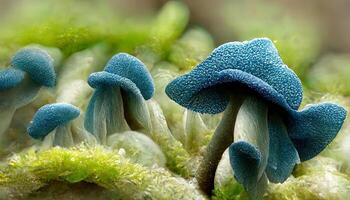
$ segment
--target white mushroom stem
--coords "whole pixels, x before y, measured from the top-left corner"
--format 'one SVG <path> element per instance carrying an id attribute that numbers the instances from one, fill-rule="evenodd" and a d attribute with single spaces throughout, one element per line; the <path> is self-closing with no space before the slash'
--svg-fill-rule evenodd
<path id="1" fill-rule="evenodd" d="M 52 147 L 57 146 L 69 148 L 78 144 L 83 143 L 90 145 L 92 145 L 96 144 L 96 140 L 95 137 L 88 132 L 83 128 L 83 121 L 81 117 L 78 118 L 70 122 L 63 125 L 59 126 L 48 134 L 44 139 L 41 145 L 40 149 L 42 150 L 46 150 Z"/>
<path id="2" fill-rule="evenodd" d="M 210 196 L 212 191 L 214 187 L 214 182 L 215 174 L 218 164 L 221 159 L 223 153 L 227 148 L 233 141 L 233 136 L 234 126 L 236 119 L 237 114 L 240 107 L 242 103 L 242 98 L 238 96 L 232 96 L 230 101 L 225 111 L 219 124 L 214 133 L 210 142 L 206 148 L 206 152 L 205 153 L 202 161 L 197 171 L 196 176 L 199 186 L 203 192 Z"/>
<path id="3" fill-rule="evenodd" d="M 26 105 L 32 102 L 36 97 L 41 87 L 41 86 L 35 83 L 26 74 L 24 80 L 17 86 L 11 89 L 3 91 L 0 91 L 0 138 L 2 138 L 1 147 L 6 141 L 4 134 L 10 125 L 14 114 L 17 109 Z"/>
<path id="4" fill-rule="evenodd" d="M 261 163 L 259 167 L 259 173 L 258 177 L 261 177 L 266 167 L 268 158 L 269 146 L 269 137 L 267 115 L 268 110 L 266 104 L 263 100 L 259 100 L 257 97 L 249 96 L 245 98 L 245 99 L 237 115 L 236 122 L 234 130 L 234 142 L 240 141 L 244 141 L 249 143 L 253 145 L 259 149 L 261 153 L 262 157 Z"/>
<path id="5" fill-rule="evenodd" d="M 265 171 L 267 164 L 268 160 L 269 148 L 269 141 L 268 118 L 267 116 L 268 112 L 267 104 L 263 101 L 254 96 L 247 96 L 244 101 L 237 115 L 236 122 L 234 130 L 234 142 L 244 141 L 255 147 L 259 152 L 261 156 L 261 159 L 258 166 L 252 166 L 251 164 L 247 164 L 251 167 L 242 169 L 241 165 L 237 170 L 241 170 L 239 173 L 244 174 L 246 177 L 243 184 L 252 199 L 260 199 L 262 198 L 267 186 L 267 177 Z M 236 162 L 240 162 L 243 167 L 245 161 L 249 162 L 250 156 L 252 155 L 240 152 L 240 157 L 234 159 L 240 159 Z M 236 170 L 235 173 L 238 173 Z"/>
<path id="6" fill-rule="evenodd" d="M 197 171 L 196 178 L 202 191 L 209 195 L 210 195 L 214 187 L 214 181 L 216 169 L 224 151 L 235 141 L 245 141 L 255 146 L 260 150 L 263 157 L 259 171 L 259 177 L 261 177 L 266 167 L 269 143 L 269 139 L 267 123 L 267 104 L 262 100 L 260 100 L 253 96 L 247 95 L 237 96 L 232 96 L 230 102 L 223 115 L 222 119 L 214 133 L 210 142 L 207 147 L 203 160 Z"/>

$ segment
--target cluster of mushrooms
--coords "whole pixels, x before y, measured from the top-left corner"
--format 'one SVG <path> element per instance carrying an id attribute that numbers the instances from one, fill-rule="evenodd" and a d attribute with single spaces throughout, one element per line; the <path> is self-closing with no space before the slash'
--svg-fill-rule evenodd
<path id="1" fill-rule="evenodd" d="M 295 165 L 318 155 L 336 136 L 346 117 L 346 110 L 340 106 L 332 103 L 323 103 L 307 106 L 298 112 L 303 96 L 302 86 L 298 77 L 284 64 L 272 42 L 265 38 L 242 42 L 232 42 L 224 44 L 215 49 L 207 58 L 190 72 L 175 79 L 168 84 L 165 90 L 166 94 L 174 101 L 185 108 L 198 113 L 217 114 L 223 112 L 222 117 L 207 147 L 196 173 L 196 178 L 199 188 L 209 196 L 213 189 L 216 169 L 224 151 L 228 148 L 231 166 L 237 181 L 243 185 L 251 199 L 261 199 L 265 193 L 268 181 L 275 183 L 282 183 L 290 176 Z M 150 132 L 153 127 L 150 111 L 147 101 L 154 95 L 154 84 L 151 76 L 145 65 L 137 58 L 125 53 L 118 53 L 110 59 L 103 71 L 90 74 L 87 82 L 94 90 L 86 109 L 82 115 L 78 106 L 57 99 L 57 103 L 45 105 L 36 112 L 27 129 L 28 134 L 33 138 L 42 141 L 42 148 L 46 149 L 53 146 L 70 147 L 83 142 L 92 145 L 98 144 L 111 145 L 113 138 L 118 137 L 126 132 L 138 131 L 144 133 Z M 33 101 L 41 87 L 54 87 L 56 82 L 53 58 L 43 48 L 29 47 L 18 51 L 12 59 L 10 67 L 0 72 L 0 137 L 2 137 L 9 125 L 15 111 Z M 82 129 L 71 125 L 81 117 Z"/>

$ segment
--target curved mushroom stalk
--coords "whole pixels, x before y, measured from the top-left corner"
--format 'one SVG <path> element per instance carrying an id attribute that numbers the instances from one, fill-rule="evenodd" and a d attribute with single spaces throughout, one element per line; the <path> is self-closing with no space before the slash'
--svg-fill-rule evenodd
<path id="1" fill-rule="evenodd" d="M 152 79 L 146 67 L 141 61 L 134 57 L 124 53 L 120 53 L 112 57 L 105 67 L 104 71 L 91 74 L 88 80 L 89 85 L 96 89 L 90 101 L 86 112 L 85 121 L 85 129 L 97 137 L 100 143 L 106 144 L 108 136 L 115 133 L 121 133 L 130 130 L 135 130 L 149 133 L 151 125 L 149 112 L 145 100 L 150 99 L 153 95 L 154 91 L 154 87 Z"/>
<path id="2" fill-rule="evenodd" d="M 38 48 L 31 48 L 27 47 L 20 50 L 15 54 L 11 61 L 11 67 L 0 72 L 0 110 L 2 118 L 0 125 L 0 137 L 4 139 L 3 135 L 9 126 L 15 111 L 19 108 L 28 104 L 34 100 L 42 86 L 46 86 L 51 87 L 55 85 L 56 75 L 54 70 L 53 59 L 46 51 Z M 1 140 L 5 142 L 5 139 Z"/>
<path id="3" fill-rule="evenodd" d="M 14 114 L 17 109 L 23 106 L 28 104 L 34 100 L 38 93 L 41 87 L 41 86 L 37 84 L 30 80 L 30 78 L 26 76 L 19 85 L 13 88 L 9 89 L 5 91 L 0 91 L 0 113 L 1 117 L 0 128 L 0 137 L 4 139 L 3 135 L 7 129 L 9 127 L 12 120 Z"/>
<path id="4" fill-rule="evenodd" d="M 250 197 L 253 199 L 261 199 L 266 189 L 267 183 L 267 179 L 265 171 L 267 165 L 269 150 L 269 135 L 267 115 L 267 105 L 264 101 L 260 100 L 257 97 L 249 96 L 244 100 L 242 105 L 237 114 L 236 123 L 234 130 L 234 143 L 230 146 L 229 150 L 231 166 L 233 167 L 235 177 L 239 183 L 243 184 Z"/>
<path id="5" fill-rule="evenodd" d="M 110 88 L 106 88 L 95 91 L 91 99 L 86 112 L 85 117 L 85 126 L 86 130 L 93 134 L 98 140 L 101 144 L 107 144 L 107 137 L 114 133 L 121 133 L 130 129 L 125 119 L 124 114 L 123 100 L 121 94 L 120 87 L 112 87 Z"/>
<path id="6" fill-rule="evenodd" d="M 53 104 L 49 104 L 42 107 L 36 112 L 27 130 L 30 136 L 35 139 L 39 139 L 44 140 L 40 149 L 44 150 L 54 146 L 69 147 L 73 146 L 80 143 L 84 142 L 88 144 L 95 144 L 95 139 L 87 132 L 81 128 L 73 128 L 75 127 L 79 127 L 79 125 L 74 125 L 76 118 L 81 114 L 78 108 L 70 104 L 64 103 L 55 103 Z M 78 123 L 80 123 L 80 127 L 82 127 L 82 120 L 78 120 Z"/>
<path id="7" fill-rule="evenodd" d="M 183 118 L 183 123 L 185 135 L 185 142 L 184 147 L 185 147 L 187 151 L 194 154 L 199 152 L 201 147 L 205 145 L 206 139 L 207 138 L 210 132 L 204 123 L 199 113 L 195 113 L 195 112 L 189 110 L 185 110 Z"/>
<path id="8" fill-rule="evenodd" d="M 220 122 L 213 135 L 211 140 L 206 148 L 206 151 L 196 173 L 196 178 L 201 189 L 208 194 L 210 194 L 214 186 L 215 173 L 219 162 L 220 162 L 222 155 L 227 148 L 233 141 L 234 126 L 236 121 L 237 114 L 242 103 L 242 98 L 238 96 L 236 97 L 232 97 L 227 106 Z"/>

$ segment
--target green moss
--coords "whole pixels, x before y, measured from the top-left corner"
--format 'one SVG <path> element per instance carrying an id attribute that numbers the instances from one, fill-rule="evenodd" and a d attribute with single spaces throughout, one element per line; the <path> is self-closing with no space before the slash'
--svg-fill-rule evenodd
<path id="1" fill-rule="evenodd" d="M 153 50 L 159 54 L 163 54 L 169 49 L 171 45 L 177 38 L 181 36 L 182 33 L 187 25 L 189 18 L 189 11 L 185 5 L 179 1 L 171 1 L 165 5 L 157 16 L 154 22 L 150 31 L 150 41 L 149 45 L 151 46 Z"/>
<path id="2" fill-rule="evenodd" d="M 182 179 L 173 176 L 165 170 L 160 168 L 156 169 L 149 169 L 133 163 L 116 152 L 108 150 L 102 147 L 92 147 L 81 146 L 71 149 L 67 149 L 56 147 L 46 151 L 38 152 L 31 150 L 25 153 L 13 156 L 0 171 L 0 187 L 4 190 L 23 195 L 27 195 L 36 191 L 52 181 L 61 181 L 70 183 L 85 182 L 93 183 L 109 190 L 117 191 L 123 194 L 124 198 L 133 199 L 147 198 L 156 199 L 188 199 L 203 198 L 194 187 Z"/>
<path id="3" fill-rule="evenodd" d="M 172 45 L 171 50 L 169 56 L 169 60 L 178 66 L 182 70 L 186 71 L 191 69 L 197 65 L 200 62 L 205 59 L 214 48 L 214 43 L 213 39 L 209 33 L 202 29 L 198 28 L 193 28 L 195 29 L 191 29 L 184 33 L 184 35 Z"/>
<path id="4" fill-rule="evenodd" d="M 159 145 L 166 157 L 167 161 L 167 167 L 172 171 L 179 174 L 183 177 L 187 177 L 188 178 L 194 175 L 198 163 L 195 158 L 192 158 L 189 154 L 184 148 L 182 144 L 174 138 L 169 129 L 166 121 L 162 111 L 160 107 L 156 101 L 150 100 L 152 101 L 148 101 L 148 109 L 149 107 L 152 123 L 152 131 L 149 136 Z"/>
<path id="5" fill-rule="evenodd" d="M 337 93 L 349 96 L 350 94 L 350 67 L 349 69 L 350 63 L 350 55 L 344 54 L 338 54 L 340 55 L 332 54 L 328 54 L 330 55 L 323 56 L 312 68 L 308 74 L 307 84 L 314 90 L 321 92 Z"/>
<path id="6" fill-rule="evenodd" d="M 214 190 L 214 195 L 212 199 L 215 200 L 247 200 L 249 199 L 248 196 L 244 190 L 243 186 L 239 184 L 236 182 L 233 181 L 219 187 L 216 187 Z"/>

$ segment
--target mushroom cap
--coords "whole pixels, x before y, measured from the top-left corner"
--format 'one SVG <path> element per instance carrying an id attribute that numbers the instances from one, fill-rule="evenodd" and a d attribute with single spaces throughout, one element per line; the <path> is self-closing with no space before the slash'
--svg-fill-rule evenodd
<path id="1" fill-rule="evenodd" d="M 28 47 L 19 50 L 12 59 L 11 64 L 14 68 L 19 69 L 28 73 L 33 81 L 41 85 L 51 87 L 55 85 L 56 80 L 56 76 L 54 68 L 54 64 L 53 60 L 47 52 L 39 48 L 33 47 Z"/>
<path id="2" fill-rule="evenodd" d="M 80 115 L 80 110 L 76 107 L 70 104 L 64 103 L 56 103 L 50 104 L 45 105 L 38 110 L 35 114 L 32 121 L 30 123 L 27 130 L 30 136 L 36 139 L 40 139 L 43 138 L 52 131 L 59 126 L 63 125 L 72 120 L 76 118 Z"/>
<path id="3" fill-rule="evenodd" d="M 267 101 L 281 106 L 288 110 L 293 109 L 298 109 L 302 100 L 302 86 L 299 78 L 282 61 L 276 49 L 271 40 L 263 38 L 242 42 L 232 42 L 221 45 L 212 52 L 207 59 L 202 62 L 193 70 L 189 73 L 179 77 L 172 81 L 166 88 L 166 92 L 169 97 L 179 104 L 189 109 L 197 112 L 215 114 L 224 111 L 229 101 L 230 93 L 222 86 L 224 85 L 234 89 L 238 89 L 244 87 L 261 96 Z"/>
<path id="4" fill-rule="evenodd" d="M 24 72 L 20 70 L 12 68 L 7 68 L 7 69 L 0 71 L 0 91 L 2 90 L 6 90 L 14 87 L 21 83 L 24 78 Z"/>
<path id="5" fill-rule="evenodd" d="M 88 79 L 88 83 L 91 87 L 96 88 L 101 88 L 108 87 L 119 86 L 126 91 L 129 91 L 137 95 L 142 95 L 140 90 L 135 83 L 130 80 L 130 79 L 114 74 L 103 71 L 102 72 L 98 72 L 94 73 L 91 74 Z"/>
<path id="6" fill-rule="evenodd" d="M 104 71 L 117 76 L 107 78 L 103 76 L 96 76 L 93 81 L 95 84 L 90 85 L 95 88 L 100 87 L 105 85 L 109 85 L 108 81 L 113 81 L 116 85 L 116 79 L 120 80 L 121 85 L 125 84 L 129 84 L 133 83 L 133 86 L 129 86 L 134 88 L 134 84 L 136 86 L 142 95 L 146 100 L 150 99 L 154 93 L 154 85 L 153 80 L 146 66 L 137 58 L 126 53 L 120 53 L 115 55 L 110 59 L 105 68 Z M 104 79 L 98 82 L 98 77 Z M 131 81 L 125 81 L 129 79 Z M 128 87 L 124 88 L 125 89 Z"/>

